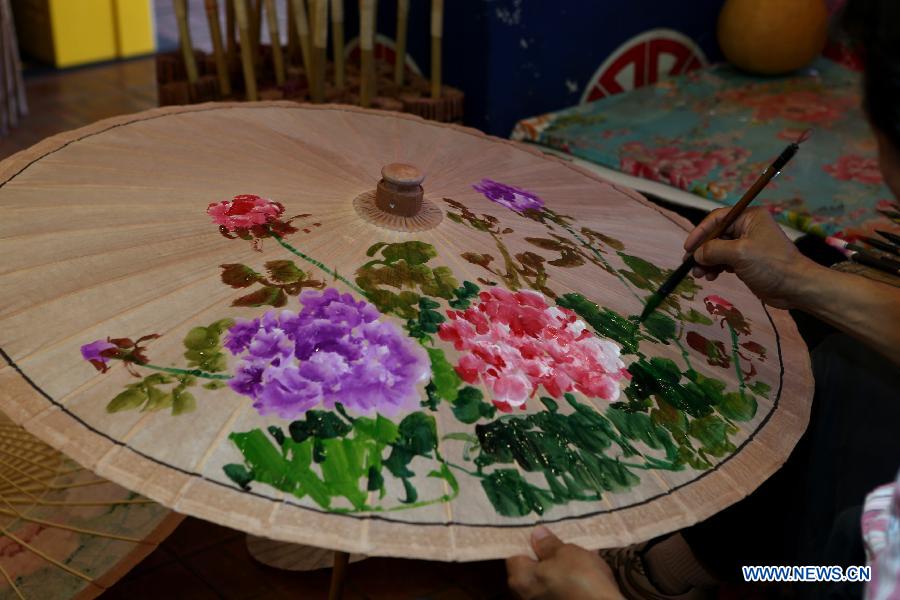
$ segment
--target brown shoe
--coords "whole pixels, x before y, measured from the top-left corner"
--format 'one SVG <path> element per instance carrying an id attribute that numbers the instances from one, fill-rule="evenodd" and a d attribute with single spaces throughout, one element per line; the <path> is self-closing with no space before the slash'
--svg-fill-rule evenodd
<path id="1" fill-rule="evenodd" d="M 600 550 L 601 555 L 611 568 L 623 595 L 630 600 L 705 600 L 712 597 L 710 591 L 694 587 L 681 594 L 667 594 L 659 590 L 649 577 L 643 561 L 643 553 L 649 546 L 648 542 L 618 549 Z"/>

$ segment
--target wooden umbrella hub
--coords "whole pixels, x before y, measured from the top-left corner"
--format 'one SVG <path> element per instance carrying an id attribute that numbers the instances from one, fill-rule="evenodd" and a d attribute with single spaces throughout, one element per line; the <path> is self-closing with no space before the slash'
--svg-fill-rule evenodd
<path id="1" fill-rule="evenodd" d="M 381 210 L 390 214 L 405 217 L 413 217 L 421 211 L 424 197 L 424 190 L 422 186 L 424 175 L 414 166 L 401 163 L 392 163 L 382 168 L 382 179 L 378 182 L 375 194 L 375 204 Z"/>
<path id="2" fill-rule="evenodd" d="M 378 181 L 375 190 L 365 192 L 354 199 L 354 206 L 363 219 L 375 225 L 393 230 L 414 232 L 428 230 L 438 225 L 444 215 L 437 206 L 425 198 L 423 185 L 424 175 L 416 166 L 402 163 L 392 163 L 383 167 L 381 173 L 382 179 Z"/>

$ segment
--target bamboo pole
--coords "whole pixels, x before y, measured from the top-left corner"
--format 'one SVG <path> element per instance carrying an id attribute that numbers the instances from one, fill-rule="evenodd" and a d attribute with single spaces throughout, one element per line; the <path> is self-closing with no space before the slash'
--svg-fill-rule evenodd
<path id="1" fill-rule="evenodd" d="M 408 19 L 409 7 L 409 0 L 398 0 L 397 7 L 397 24 L 395 54 L 394 77 L 394 81 L 397 86 L 402 86 L 404 82 L 405 72 L 405 62 L 407 50 Z"/>
<path id="2" fill-rule="evenodd" d="M 225 30 L 226 40 L 226 48 L 228 64 L 230 66 L 236 58 L 237 46 L 235 38 L 235 18 L 234 5 L 231 0 L 225 0 L 226 12 L 226 26 Z"/>
<path id="3" fill-rule="evenodd" d="M 331 14 L 333 37 L 332 46 L 333 46 L 335 81 L 335 86 L 339 89 L 343 89 L 345 85 L 344 43 L 344 19 L 343 0 L 331 0 Z"/>
<path id="4" fill-rule="evenodd" d="M 307 8 L 304 0 L 290 0 L 293 10 L 301 50 L 304 69 L 308 84 L 312 88 L 312 53 Z"/>
<path id="5" fill-rule="evenodd" d="M 444 0 L 432 0 L 431 27 L 431 97 L 434 99 L 439 99 L 441 94 L 442 78 L 442 47 Z"/>
<path id="6" fill-rule="evenodd" d="M 312 101 L 319 103 L 324 102 L 325 73 L 327 62 L 326 54 L 328 35 L 328 0 L 313 0 L 314 12 L 313 47 L 313 70 Z"/>
<path id="7" fill-rule="evenodd" d="M 376 8 L 376 0 L 360 0 L 360 38 L 361 60 L 360 87 L 360 102 L 362 107 L 369 107 L 375 94 L 374 38 L 376 18 L 375 14 Z"/>
<path id="8" fill-rule="evenodd" d="M 288 46 L 286 64 L 291 65 L 295 63 L 297 57 L 300 56 L 299 41 L 294 13 L 294 4 L 289 0 L 286 1 L 287 11 L 287 36 Z"/>
<path id="9" fill-rule="evenodd" d="M 231 91 L 230 81 L 225 52 L 223 46 L 221 30 L 219 18 L 219 11 L 218 0 L 205 0 L 205 5 L 211 40 L 213 45 L 214 54 L 219 85 L 220 93 L 225 96 L 230 95 Z"/>
<path id="10" fill-rule="evenodd" d="M 173 0 L 176 17 L 178 22 L 180 43 L 181 50 L 189 83 L 193 85 L 198 81 L 199 75 L 190 35 L 190 31 L 188 19 L 188 11 L 186 0 Z"/>
<path id="11" fill-rule="evenodd" d="M 261 18 L 262 0 L 246 0 L 249 6 L 248 15 L 248 21 L 250 32 L 251 47 L 253 52 L 254 67 L 261 67 L 262 62 L 261 49 Z"/>
<path id="12" fill-rule="evenodd" d="M 274 0 L 264 0 L 265 9 L 268 19 L 268 26 L 276 79 L 276 84 L 280 86 L 284 85 L 285 81 L 285 66 L 278 26 L 278 17 L 275 6 Z"/>
<path id="13" fill-rule="evenodd" d="M 258 98 L 254 61 L 253 56 L 250 25 L 247 8 L 246 0 L 233 0 L 235 9 L 235 14 L 237 26 L 240 37 L 242 62 L 246 94 L 246 99 L 250 101 L 256 101 Z"/>

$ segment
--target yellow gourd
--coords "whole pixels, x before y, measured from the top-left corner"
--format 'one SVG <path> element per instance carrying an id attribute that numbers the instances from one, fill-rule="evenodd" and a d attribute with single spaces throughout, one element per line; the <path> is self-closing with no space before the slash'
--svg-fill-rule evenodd
<path id="1" fill-rule="evenodd" d="M 809 64 L 822 50 L 826 41 L 828 25 L 828 11 L 824 0 L 727 0 L 720 13 L 718 21 L 718 42 L 727 60 L 739 68 L 753 73 L 770 75 L 781 74 L 796 70 Z"/>

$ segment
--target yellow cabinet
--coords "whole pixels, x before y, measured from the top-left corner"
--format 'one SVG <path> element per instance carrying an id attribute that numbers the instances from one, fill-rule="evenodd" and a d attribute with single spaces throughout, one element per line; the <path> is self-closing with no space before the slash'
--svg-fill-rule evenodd
<path id="1" fill-rule="evenodd" d="M 155 50 L 152 0 L 12 0 L 13 7 L 20 44 L 26 53 L 60 68 L 151 53 Z"/>

